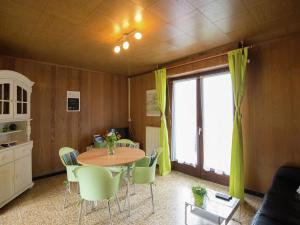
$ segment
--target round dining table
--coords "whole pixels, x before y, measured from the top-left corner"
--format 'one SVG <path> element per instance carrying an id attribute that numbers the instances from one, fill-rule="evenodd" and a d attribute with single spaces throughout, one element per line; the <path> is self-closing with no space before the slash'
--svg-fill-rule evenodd
<path id="1" fill-rule="evenodd" d="M 86 152 L 80 154 L 77 158 L 77 162 L 82 165 L 87 166 L 98 166 L 102 167 L 123 166 L 127 166 L 127 190 L 126 197 L 128 204 L 128 214 L 130 217 L 130 201 L 129 196 L 130 196 L 129 192 L 130 186 L 130 170 L 132 163 L 144 158 L 146 153 L 142 150 L 134 148 L 123 147 L 119 147 L 115 149 L 115 153 L 112 155 L 108 155 L 108 150 L 105 148 L 93 148 L 90 150 Z"/>

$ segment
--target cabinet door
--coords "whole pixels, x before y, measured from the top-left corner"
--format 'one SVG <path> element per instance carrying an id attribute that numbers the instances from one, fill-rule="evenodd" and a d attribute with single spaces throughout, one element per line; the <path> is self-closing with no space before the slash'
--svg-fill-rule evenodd
<path id="1" fill-rule="evenodd" d="M 11 163 L 1 166 L 0 167 L 0 204 L 9 198 L 14 194 L 14 168 L 13 163 Z"/>
<path id="2" fill-rule="evenodd" d="M 26 156 L 26 157 L 19 159 L 15 161 L 15 192 L 17 192 L 21 191 L 26 187 L 32 183 L 32 173 L 31 156 Z"/>
<path id="3" fill-rule="evenodd" d="M 18 82 L 16 82 L 15 85 L 15 108 L 14 113 L 15 118 L 24 119 L 29 119 L 30 115 L 30 94 L 28 90 L 22 83 Z"/>
<path id="4" fill-rule="evenodd" d="M 0 79 L 0 120 L 3 119 L 12 119 L 13 117 L 13 84 L 11 80 L 7 79 Z"/>

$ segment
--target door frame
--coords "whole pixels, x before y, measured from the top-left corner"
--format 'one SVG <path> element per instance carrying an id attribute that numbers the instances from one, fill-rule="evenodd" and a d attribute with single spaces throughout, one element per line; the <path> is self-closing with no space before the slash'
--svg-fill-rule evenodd
<path id="1" fill-rule="evenodd" d="M 169 121 L 169 129 L 172 133 L 172 113 L 173 107 L 172 109 L 173 95 L 173 81 L 180 80 L 184 80 L 194 78 L 196 78 L 197 108 L 197 126 L 198 130 L 197 149 L 197 163 L 195 167 L 191 165 L 183 163 L 179 163 L 176 161 L 172 161 L 172 169 L 185 173 L 189 175 L 193 176 L 216 183 L 228 186 L 229 184 L 229 176 L 225 175 L 221 175 L 213 172 L 203 170 L 204 157 L 203 144 L 203 135 L 202 128 L 203 130 L 202 121 L 202 99 L 201 95 L 202 91 L 201 84 L 201 78 L 207 76 L 220 73 L 229 72 L 229 67 L 224 68 L 202 72 L 203 73 L 197 73 L 190 75 L 171 78 L 168 78 L 168 96 L 170 96 L 168 100 L 168 109 L 170 110 L 169 115 L 171 119 Z M 170 135 L 170 150 L 172 155 L 172 135 Z M 201 132 L 198 131 L 201 129 Z"/>

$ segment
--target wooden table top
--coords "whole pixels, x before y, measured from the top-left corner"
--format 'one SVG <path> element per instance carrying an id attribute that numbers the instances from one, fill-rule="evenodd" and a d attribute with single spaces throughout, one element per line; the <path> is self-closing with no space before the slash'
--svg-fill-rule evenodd
<path id="1" fill-rule="evenodd" d="M 124 147 L 120 147 L 115 149 L 115 154 L 113 155 L 108 155 L 108 153 L 107 149 L 101 149 L 95 148 L 92 150 L 85 152 L 81 154 L 77 157 L 77 161 L 82 165 L 90 165 L 106 167 L 111 166 L 117 166 L 129 164 L 139 160 L 145 157 L 145 153 L 143 150 Z"/>

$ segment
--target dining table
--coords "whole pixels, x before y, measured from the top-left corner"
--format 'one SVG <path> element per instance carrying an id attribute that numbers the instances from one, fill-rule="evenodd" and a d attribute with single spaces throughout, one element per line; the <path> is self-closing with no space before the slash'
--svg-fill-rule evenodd
<path id="1" fill-rule="evenodd" d="M 135 162 L 145 157 L 145 153 L 143 150 L 134 148 L 124 147 L 119 147 L 114 150 L 114 155 L 108 155 L 108 149 L 104 148 L 93 148 L 86 152 L 79 154 L 77 158 L 77 162 L 82 165 L 87 166 L 113 167 L 114 166 L 127 166 L 127 190 L 126 197 L 128 204 L 128 216 L 130 216 L 130 190 L 129 192 L 130 186 L 130 173 L 131 165 Z"/>

